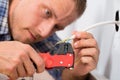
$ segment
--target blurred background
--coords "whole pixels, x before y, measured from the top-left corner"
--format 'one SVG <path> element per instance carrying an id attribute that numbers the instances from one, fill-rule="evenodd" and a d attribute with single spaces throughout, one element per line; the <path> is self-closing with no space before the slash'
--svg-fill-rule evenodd
<path id="1" fill-rule="evenodd" d="M 96 70 L 93 70 L 98 74 L 104 76 L 110 80 L 120 80 L 120 48 L 120 29 L 117 33 L 115 30 L 115 25 L 103 25 L 105 26 L 98 27 L 88 31 L 89 32 L 93 34 L 93 35 L 96 39 L 98 43 L 100 49 L 100 53 L 99 62 L 97 67 Z M 87 0 L 87 6 L 86 10 L 82 16 L 76 21 L 70 25 L 67 25 L 70 27 L 65 28 L 65 30 L 57 32 L 57 34 L 61 39 L 65 39 L 66 37 L 70 37 L 72 32 L 72 31 L 76 30 L 79 31 L 83 29 L 96 23 L 107 21 L 114 21 L 115 19 L 115 13 L 118 9 L 120 12 L 120 0 Z"/>

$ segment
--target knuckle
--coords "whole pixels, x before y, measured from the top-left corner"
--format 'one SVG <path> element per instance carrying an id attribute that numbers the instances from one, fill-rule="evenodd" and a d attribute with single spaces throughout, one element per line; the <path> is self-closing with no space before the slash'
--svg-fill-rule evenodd
<path id="1" fill-rule="evenodd" d="M 86 53 L 85 49 L 81 49 L 80 52 L 81 55 L 87 54 Z"/>
<path id="2" fill-rule="evenodd" d="M 13 73 L 16 68 L 16 66 L 12 64 L 10 65 L 12 66 L 7 66 L 6 68 L 6 72 L 7 70 L 9 75 L 10 74 Z"/>
<path id="3" fill-rule="evenodd" d="M 20 59 L 26 56 L 27 54 L 27 52 L 23 52 L 25 51 L 21 52 L 20 53 L 19 57 Z"/>
<path id="4" fill-rule="evenodd" d="M 32 75 L 36 72 L 32 70 L 30 72 L 29 70 L 27 74 L 29 75 L 27 76 L 34 76 Z"/>
<path id="5" fill-rule="evenodd" d="M 83 40 L 81 40 L 77 42 L 77 44 L 82 45 L 83 44 Z"/>
<path id="6" fill-rule="evenodd" d="M 42 67 L 44 64 L 45 63 L 41 62 L 37 64 L 38 67 Z"/>
<path id="7" fill-rule="evenodd" d="M 91 55 L 94 56 L 98 54 L 100 52 L 95 48 L 93 48 Z"/>
<path id="8" fill-rule="evenodd" d="M 17 71 L 18 75 L 18 77 L 26 77 L 27 76 L 27 72 L 25 71 L 26 72 L 22 71 L 23 72 Z"/>
<path id="9" fill-rule="evenodd" d="M 44 70 L 45 65 L 44 61 L 40 61 L 42 62 L 37 63 L 38 68 L 40 68 L 40 71 L 38 72 L 43 72 Z"/>
<path id="10" fill-rule="evenodd" d="M 10 75 L 10 77 L 11 79 L 9 80 L 17 80 L 18 76 L 14 76 L 14 74 Z"/>
<path id="11" fill-rule="evenodd" d="M 96 69 L 97 66 L 98 65 L 94 64 L 93 69 Z"/>
<path id="12" fill-rule="evenodd" d="M 30 50 L 31 48 L 31 46 L 27 44 L 25 44 L 24 47 L 25 50 Z"/>
<path id="13" fill-rule="evenodd" d="M 95 47 L 97 44 L 97 43 L 95 39 L 93 39 L 92 43 Z"/>
<path id="14" fill-rule="evenodd" d="M 21 59 L 26 57 L 28 52 L 24 51 L 26 50 L 21 50 L 17 55 L 17 59 Z M 20 60 L 15 60 L 18 61 Z"/>
<path id="15" fill-rule="evenodd" d="M 92 56 L 91 57 L 95 56 L 97 52 L 95 48 L 91 49 L 91 52 L 88 51 L 88 55 Z"/>
<path id="16" fill-rule="evenodd" d="M 18 66 L 16 65 L 21 64 L 21 60 L 20 62 L 19 58 L 14 58 L 13 60 L 12 58 L 14 66 Z"/>
<path id="17" fill-rule="evenodd" d="M 93 58 L 91 57 L 87 60 L 91 62 L 93 61 Z"/>

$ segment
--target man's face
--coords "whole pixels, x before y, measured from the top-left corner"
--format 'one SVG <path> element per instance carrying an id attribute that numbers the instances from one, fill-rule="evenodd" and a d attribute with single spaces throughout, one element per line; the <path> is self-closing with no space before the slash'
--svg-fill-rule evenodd
<path id="1" fill-rule="evenodd" d="M 77 15 L 75 9 L 75 5 L 73 1 L 74 0 L 13 0 L 13 3 L 10 5 L 14 7 L 11 7 L 9 16 L 10 23 L 10 27 L 12 35 L 14 39 L 25 43 L 32 43 L 43 40 L 44 39 L 51 35 L 56 31 L 64 29 L 65 27 L 66 26 L 72 22 L 77 18 Z"/>

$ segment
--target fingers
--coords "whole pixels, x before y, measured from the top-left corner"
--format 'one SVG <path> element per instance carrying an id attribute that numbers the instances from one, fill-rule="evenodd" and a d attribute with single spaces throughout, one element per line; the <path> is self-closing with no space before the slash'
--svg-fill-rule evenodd
<path id="1" fill-rule="evenodd" d="M 77 31 L 72 34 L 75 35 L 75 39 L 86 39 L 93 38 L 92 34 L 91 34 L 87 32 L 77 32 Z"/>
<path id="2" fill-rule="evenodd" d="M 22 65 L 18 67 L 19 76 L 23 76 L 21 77 L 26 76 L 33 76 L 33 75 L 35 72 L 35 67 L 34 67 L 32 62 L 31 61 L 29 57 L 29 55 L 24 55 L 24 57 L 21 57 L 21 58 L 23 62 L 23 64 Z"/>
<path id="3" fill-rule="evenodd" d="M 79 48 L 84 48 L 87 47 L 85 48 L 89 47 L 87 48 L 92 47 L 90 48 L 95 47 L 97 47 L 97 43 L 95 39 L 91 38 L 93 39 L 84 39 L 75 41 L 74 45 L 74 49 L 75 47 L 76 49 Z"/>
<path id="4" fill-rule="evenodd" d="M 21 64 L 18 64 L 17 70 L 18 74 L 19 77 L 23 77 L 27 76 L 26 70 L 25 69 L 23 65 L 23 63 L 19 63 Z"/>
<path id="5" fill-rule="evenodd" d="M 91 36 L 93 35 L 87 32 L 76 32 L 74 33 L 75 37 L 73 41 L 73 46 L 75 49 L 79 48 L 77 49 L 82 48 L 84 48 L 87 47 L 85 48 L 90 47 L 97 47 L 97 43 L 93 36 Z"/>
<path id="6" fill-rule="evenodd" d="M 34 49 L 29 45 L 24 45 L 24 51 L 19 53 L 16 58 L 17 59 L 13 59 L 13 63 L 16 63 L 17 64 L 16 68 L 18 76 L 18 77 L 33 76 L 33 74 L 37 71 L 37 72 L 41 72 L 44 71 L 45 65 L 44 67 L 44 63 L 42 59 Z M 37 70 L 36 69 L 34 65 L 34 63 L 37 67 Z"/>
<path id="7" fill-rule="evenodd" d="M 99 51 L 98 47 L 97 42 L 92 35 L 93 34 L 91 34 L 87 32 L 74 32 L 75 37 L 73 41 L 73 47 L 75 51 L 76 49 L 77 53 L 80 49 L 85 48 L 94 48 Z"/>
<path id="8" fill-rule="evenodd" d="M 38 54 L 35 50 L 28 46 L 28 48 L 31 48 L 29 49 L 29 56 L 30 58 L 33 61 L 33 63 L 31 63 L 29 62 L 29 64 L 32 64 L 33 65 L 33 63 L 36 65 L 37 68 L 37 72 L 43 72 L 45 68 L 45 65 L 43 59 Z M 34 67 L 35 68 L 35 66 Z M 33 55 L 34 54 L 34 55 Z M 27 63 L 26 63 L 27 64 Z M 27 65 L 26 66 L 27 66 Z M 28 66 L 29 67 L 29 66 Z"/>
<path id="9" fill-rule="evenodd" d="M 11 63 L 11 61 L 5 58 L 4 58 L 0 56 L 0 66 L 2 66 L 2 67 L 0 67 L 0 73 L 5 74 L 7 77 L 5 77 L 6 80 L 8 78 L 9 79 L 10 78 L 10 80 L 16 80 L 18 78 L 18 74 L 16 69 L 16 64 L 13 63 Z M 10 59 L 11 59 L 11 58 Z M 9 78 L 8 77 L 9 77 Z"/>
<path id="10" fill-rule="evenodd" d="M 9 80 L 16 80 L 19 76 L 16 69 L 16 64 L 14 64 L 10 62 L 8 62 L 10 63 L 4 66 L 5 68 L 3 72 L 2 73 L 6 75 L 11 79 Z"/>
<path id="11" fill-rule="evenodd" d="M 92 57 L 86 56 L 82 57 L 81 58 L 81 62 L 85 64 L 86 64 L 90 62 L 94 62 Z"/>
<path id="12" fill-rule="evenodd" d="M 92 52 L 93 50 L 94 52 L 95 53 L 99 53 L 99 51 L 98 47 L 97 42 L 92 35 L 93 34 L 91 34 L 87 32 L 76 32 L 75 34 L 74 32 L 75 38 L 73 42 L 73 46 L 75 53 L 81 53 L 82 50 L 82 54 L 84 52 L 90 53 L 94 53 Z"/>
<path id="13" fill-rule="evenodd" d="M 96 64 L 98 62 L 99 53 L 98 50 L 94 48 L 89 48 L 88 50 L 86 47 L 85 49 L 82 49 L 79 52 L 77 56 L 77 59 L 81 59 L 82 63 L 89 63 L 91 61 L 88 58 L 93 59 Z M 82 58 L 85 58 L 82 60 Z M 86 59 L 87 58 L 87 59 Z"/>
<path id="14" fill-rule="evenodd" d="M 91 65 L 90 66 L 92 65 L 92 67 L 96 67 L 96 63 L 93 59 L 92 57 L 88 56 L 82 56 L 80 59 L 76 60 L 75 65 L 81 64 L 81 66 Z"/>
<path id="15" fill-rule="evenodd" d="M 73 41 L 73 46 L 75 54 L 75 67 L 79 68 L 78 69 L 82 68 L 81 72 L 82 70 L 85 74 L 86 73 L 92 70 L 96 67 L 98 61 L 99 55 L 99 49 L 97 43 L 98 42 L 94 39 L 93 35 L 87 32 L 74 32 L 75 37 Z"/>
<path id="16" fill-rule="evenodd" d="M 18 78 L 18 74 L 16 69 L 15 69 L 12 71 L 13 72 L 8 75 L 10 78 L 10 80 L 16 80 Z"/>
<path id="17" fill-rule="evenodd" d="M 85 57 L 81 57 L 78 61 L 75 62 L 74 68 L 77 70 L 81 70 L 79 73 L 83 75 L 84 75 L 96 68 L 96 66 L 97 66 L 95 61 L 94 61 L 92 57 L 88 56 L 83 56 Z"/>
<path id="18" fill-rule="evenodd" d="M 21 43 L 22 42 L 14 41 L 7 41 L 5 42 L 1 42 L 0 45 L 1 49 L 0 50 L 1 55 L 0 53 L 0 62 L 3 67 L 0 68 L 0 72 L 9 76 L 12 80 L 16 80 L 18 77 L 31 76 L 35 73 L 36 69 L 33 63 L 35 63 L 37 67 L 37 71 L 40 72 L 44 71 L 45 65 L 44 66 L 44 61 L 42 59 L 38 54 L 30 45 Z"/>

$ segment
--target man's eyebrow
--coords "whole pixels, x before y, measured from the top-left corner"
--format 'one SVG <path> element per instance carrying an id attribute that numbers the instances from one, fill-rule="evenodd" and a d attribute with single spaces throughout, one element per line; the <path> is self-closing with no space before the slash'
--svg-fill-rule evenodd
<path id="1" fill-rule="evenodd" d="M 55 13 L 54 9 L 52 7 L 49 9 L 53 12 L 51 13 L 56 17 L 54 18 L 58 18 L 56 14 Z"/>

